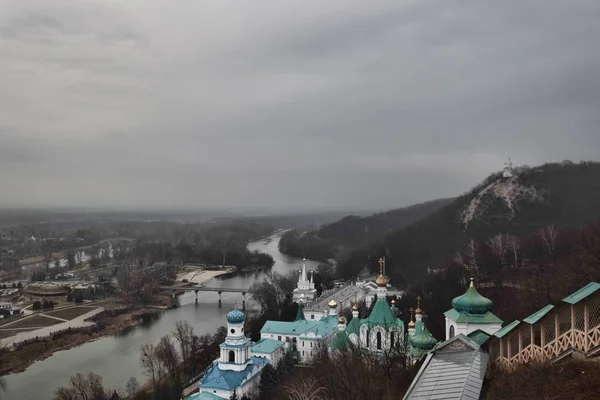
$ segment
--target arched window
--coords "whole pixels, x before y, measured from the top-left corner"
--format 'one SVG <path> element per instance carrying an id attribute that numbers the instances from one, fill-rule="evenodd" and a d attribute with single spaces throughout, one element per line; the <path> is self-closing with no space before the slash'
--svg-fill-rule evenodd
<path id="1" fill-rule="evenodd" d="M 451 325 L 449 331 L 449 338 L 453 338 L 455 335 L 455 329 L 453 325 Z"/>
<path id="2" fill-rule="evenodd" d="M 233 350 L 230 350 L 229 353 L 228 360 L 230 363 L 234 363 L 235 361 L 235 354 Z"/>
<path id="3" fill-rule="evenodd" d="M 377 339 L 377 349 L 380 350 L 382 349 L 382 339 L 381 332 L 377 332 L 376 341 Z"/>
<path id="4" fill-rule="evenodd" d="M 391 331 L 393 332 L 390 332 L 390 349 L 393 349 L 395 344 L 394 339 L 395 341 L 395 332 Z"/>

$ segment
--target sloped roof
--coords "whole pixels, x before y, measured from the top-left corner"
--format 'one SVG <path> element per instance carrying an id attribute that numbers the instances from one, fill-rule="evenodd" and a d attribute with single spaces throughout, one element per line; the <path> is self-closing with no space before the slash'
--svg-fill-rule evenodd
<path id="1" fill-rule="evenodd" d="M 477 330 L 472 332 L 467 335 L 467 337 L 468 337 L 481 346 L 482 345 L 488 340 L 491 335 L 485 332 L 480 329 Z"/>
<path id="2" fill-rule="evenodd" d="M 219 362 L 215 362 L 201 379 L 199 383 L 200 389 L 207 388 L 215 389 L 230 390 L 241 385 L 244 380 L 249 376 L 253 369 L 257 366 L 262 369 L 269 361 L 264 358 L 255 357 L 251 357 L 251 362 L 243 371 L 220 370 L 218 366 Z"/>
<path id="3" fill-rule="evenodd" d="M 548 312 L 554 308 L 554 306 L 552 305 L 548 305 L 533 314 L 523 320 L 523 322 L 525 322 L 529 324 L 533 324 L 535 323 L 545 316 Z"/>
<path id="4" fill-rule="evenodd" d="M 315 323 L 315 324 L 305 331 L 302 335 L 305 336 L 310 333 L 314 333 L 316 336 L 329 337 L 334 331 L 338 329 L 338 317 L 334 315 L 323 318 Z"/>
<path id="5" fill-rule="evenodd" d="M 510 324 L 504 327 L 498 331 L 494 333 L 494 336 L 501 338 L 507 334 L 517 326 L 520 322 L 521 321 L 518 320 L 514 321 Z"/>
<path id="6" fill-rule="evenodd" d="M 305 316 L 303 312 L 303 309 L 301 305 L 298 306 L 297 314 L 295 320 L 295 321 L 306 320 Z"/>
<path id="7" fill-rule="evenodd" d="M 486 324 L 501 324 L 504 322 L 502 320 L 489 311 L 483 314 L 471 314 L 464 311 L 460 312 L 454 309 L 450 309 L 450 310 L 444 313 L 445 316 L 454 321 L 458 323 Z"/>
<path id="8" fill-rule="evenodd" d="M 227 400 L 224 398 L 208 392 L 203 392 L 201 393 L 195 393 L 185 399 L 187 400 Z"/>
<path id="9" fill-rule="evenodd" d="M 403 400 L 431 400 L 436 399 L 453 400 L 462 399 L 475 400 L 479 399 L 488 361 L 488 356 L 479 346 L 476 342 L 463 335 L 459 334 L 453 338 L 439 344 L 431 351 L 405 395 Z"/>
<path id="10" fill-rule="evenodd" d="M 391 326 L 396 324 L 396 319 L 392 312 L 392 311 L 385 298 L 378 298 L 372 310 L 367 319 L 367 322 L 371 325 L 387 326 Z"/>
<path id="11" fill-rule="evenodd" d="M 590 282 L 589 284 L 583 287 L 562 300 L 563 301 L 570 304 L 576 304 L 594 293 L 600 289 L 600 283 Z"/>
<path id="12" fill-rule="evenodd" d="M 349 338 L 348 335 L 345 331 L 338 331 L 338 332 L 333 339 L 329 344 L 328 347 L 333 350 L 347 350 L 351 348 L 352 344 L 352 343 Z"/>
<path id="13" fill-rule="evenodd" d="M 285 342 L 272 339 L 262 339 L 257 342 L 251 347 L 251 352 L 254 353 L 270 354 L 274 352 L 278 347 L 285 346 Z"/>
<path id="14" fill-rule="evenodd" d="M 313 321 L 301 320 L 292 322 L 278 321 L 274 321 L 268 320 L 263 326 L 260 332 L 263 333 L 267 333 L 289 335 L 299 335 L 305 332 L 318 323 L 318 321 Z"/>
<path id="15" fill-rule="evenodd" d="M 353 334 L 360 335 L 360 327 L 361 321 L 358 317 L 354 317 L 348 324 L 346 328 L 346 331 L 347 335 Z"/>

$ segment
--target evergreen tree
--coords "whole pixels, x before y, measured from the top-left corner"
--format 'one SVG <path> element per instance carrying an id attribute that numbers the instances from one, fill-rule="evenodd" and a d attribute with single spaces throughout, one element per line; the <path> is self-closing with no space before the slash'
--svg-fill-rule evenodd
<path id="1" fill-rule="evenodd" d="M 278 384 L 278 374 L 271 364 L 266 364 L 261 374 L 261 377 L 259 385 L 259 399 L 268 399 L 272 398 L 271 394 L 274 391 Z"/>
<path id="2" fill-rule="evenodd" d="M 230 395 L 230 400 L 239 400 L 239 396 L 238 398 L 237 393 L 234 387 L 231 397 Z"/>

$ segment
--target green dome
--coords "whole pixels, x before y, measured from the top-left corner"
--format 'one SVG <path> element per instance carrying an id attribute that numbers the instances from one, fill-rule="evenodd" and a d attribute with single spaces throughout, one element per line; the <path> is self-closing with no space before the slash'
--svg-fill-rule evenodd
<path id="1" fill-rule="evenodd" d="M 431 334 L 424 325 L 420 333 L 416 335 L 410 337 L 410 344 L 415 348 L 423 350 L 429 350 L 433 348 L 437 343 L 437 341 Z"/>
<path id="2" fill-rule="evenodd" d="M 457 297 L 452 300 L 452 305 L 454 309 L 460 312 L 466 312 L 472 314 L 484 314 L 493 309 L 493 303 L 490 299 L 486 298 L 479 294 L 477 290 L 474 286 L 473 279 L 471 279 L 470 285 L 465 294 Z"/>

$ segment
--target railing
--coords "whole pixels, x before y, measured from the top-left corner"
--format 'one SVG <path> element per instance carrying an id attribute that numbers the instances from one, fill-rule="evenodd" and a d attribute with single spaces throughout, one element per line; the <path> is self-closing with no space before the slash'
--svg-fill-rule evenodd
<path id="1" fill-rule="evenodd" d="M 533 324 L 522 322 L 514 329 L 501 338 L 493 337 L 488 346 L 490 361 L 493 367 L 508 370 L 514 370 L 518 365 L 535 362 L 540 363 L 550 362 L 570 353 L 576 351 L 588 356 L 600 350 L 600 290 L 587 298 L 574 305 L 566 303 L 554 308 L 542 318 Z"/>

